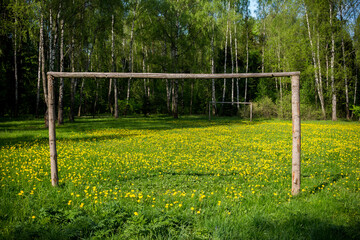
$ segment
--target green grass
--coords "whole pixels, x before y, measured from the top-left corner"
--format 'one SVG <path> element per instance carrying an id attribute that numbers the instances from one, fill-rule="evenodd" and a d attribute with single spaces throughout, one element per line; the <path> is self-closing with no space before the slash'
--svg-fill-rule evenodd
<path id="1" fill-rule="evenodd" d="M 60 185 L 57 189 L 51 186 L 48 135 L 41 120 L 0 121 L 0 239 L 149 239 L 360 239 L 360 124 L 351 122 L 307 121 L 302 122 L 302 191 L 299 196 L 291 197 L 291 157 L 292 131 L 291 122 L 278 120 L 249 122 L 231 118 L 217 119 L 210 122 L 200 117 L 186 117 L 176 120 L 166 117 L 156 117 L 146 118 L 135 117 L 115 120 L 111 118 L 80 118 L 74 123 L 57 127 L 57 142 Z"/>

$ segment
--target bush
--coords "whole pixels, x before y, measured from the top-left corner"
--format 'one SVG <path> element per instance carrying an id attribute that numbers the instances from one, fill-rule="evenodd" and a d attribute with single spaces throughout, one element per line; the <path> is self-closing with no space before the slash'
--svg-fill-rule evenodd
<path id="1" fill-rule="evenodd" d="M 360 106 L 357 106 L 353 105 L 352 109 L 349 110 L 353 111 L 353 114 L 357 117 L 358 117 L 360 121 Z"/>
<path id="2" fill-rule="evenodd" d="M 125 115 L 125 116 L 128 115 L 137 114 L 141 113 L 143 107 L 141 102 L 137 102 L 133 100 L 135 99 L 130 99 L 128 102 L 128 104 L 126 100 L 118 100 L 119 113 Z"/>
<path id="3" fill-rule="evenodd" d="M 254 117 L 261 117 L 268 118 L 272 118 L 277 116 L 277 108 L 276 106 L 269 97 L 266 96 L 253 104 L 253 113 Z"/>
<path id="4" fill-rule="evenodd" d="M 316 107 L 311 105 L 305 104 L 300 104 L 300 115 L 302 120 L 321 120 L 323 119 L 321 110 L 316 108 Z"/>
<path id="5" fill-rule="evenodd" d="M 278 100 L 277 103 L 277 109 L 279 118 L 284 119 L 288 119 L 288 120 L 292 118 L 292 112 L 291 93 L 289 94 L 283 95 L 283 99 L 282 101 Z"/>

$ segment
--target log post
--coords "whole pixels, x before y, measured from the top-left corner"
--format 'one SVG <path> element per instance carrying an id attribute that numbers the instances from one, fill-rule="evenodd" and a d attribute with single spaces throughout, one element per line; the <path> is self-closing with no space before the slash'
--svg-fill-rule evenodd
<path id="1" fill-rule="evenodd" d="M 300 84 L 299 75 L 291 75 L 292 95 L 292 132 L 293 136 L 292 153 L 292 195 L 296 195 L 300 193 L 301 175 L 301 134 L 300 111 Z"/>
<path id="2" fill-rule="evenodd" d="M 51 173 L 51 177 L 52 185 L 54 186 L 58 186 L 58 173 L 57 160 L 56 139 L 55 118 L 55 104 L 54 83 L 54 77 L 48 73 L 47 77 L 48 83 L 48 100 L 49 132 L 49 141 L 50 153 Z"/>

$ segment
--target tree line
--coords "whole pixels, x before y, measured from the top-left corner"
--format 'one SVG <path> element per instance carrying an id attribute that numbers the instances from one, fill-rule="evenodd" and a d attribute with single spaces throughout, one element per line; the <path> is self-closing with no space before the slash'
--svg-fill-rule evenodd
<path id="1" fill-rule="evenodd" d="M 16 116 L 28 114 L 39 116 L 46 114 L 47 104 L 46 71 L 71 72 L 148 72 L 171 73 L 233 73 L 301 71 L 301 111 L 310 118 L 331 119 L 343 118 L 352 119 L 354 106 L 359 105 L 358 83 L 360 60 L 360 0 L 257 0 L 256 16 L 250 13 L 250 0 L 137 0 L 121 1 L 99 0 L 3 0 L 0 6 L 1 19 L 0 38 L 0 105 L 0 116 Z M 286 118 L 290 113 L 290 80 L 286 78 L 264 79 L 183 80 L 171 79 L 166 80 L 132 79 L 66 79 L 56 79 L 57 113 L 58 123 L 62 124 L 66 116 L 73 122 L 75 116 L 110 113 L 116 117 L 136 113 L 168 113 L 176 118 L 181 114 L 206 114 L 208 101 L 255 102 L 259 115 L 267 113 Z M 221 112 L 219 105 L 212 105 L 213 114 Z M 237 113 L 241 112 L 239 105 L 234 104 Z"/>

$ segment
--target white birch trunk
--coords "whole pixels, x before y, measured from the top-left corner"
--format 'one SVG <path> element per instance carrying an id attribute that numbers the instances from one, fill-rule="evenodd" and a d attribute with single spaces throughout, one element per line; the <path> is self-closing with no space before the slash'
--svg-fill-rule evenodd
<path id="1" fill-rule="evenodd" d="M 231 62 L 231 66 L 232 72 L 230 73 L 234 73 L 234 67 L 233 56 L 232 39 L 232 34 L 231 25 L 229 31 L 229 35 L 230 41 L 229 39 L 230 48 Z M 234 80 L 232 77 L 231 82 L 231 100 L 233 106 L 234 98 Z"/>
<path id="2" fill-rule="evenodd" d="M 39 115 L 39 111 L 40 95 L 41 78 L 41 61 L 42 63 L 41 54 L 41 42 L 42 40 L 40 35 L 39 40 L 39 46 L 38 63 L 38 74 L 37 89 L 36 106 L 36 116 L 38 119 Z"/>
<path id="3" fill-rule="evenodd" d="M 348 82 L 347 73 L 347 67 L 345 57 L 345 51 L 344 40 L 342 36 L 342 46 L 343 64 L 344 77 L 345 89 L 345 93 L 346 105 L 345 103 L 346 109 L 346 117 L 348 121 L 350 119 L 349 102 Z"/>
<path id="4" fill-rule="evenodd" d="M 42 78 L 43 84 L 44 100 L 47 108 L 48 106 L 48 89 L 47 80 L 45 72 L 45 58 L 44 39 L 44 29 L 43 18 L 43 14 L 41 14 L 40 29 L 40 39 L 41 53 L 41 57 L 42 61 L 41 64 Z M 48 118 L 47 114 L 45 114 L 46 119 Z M 46 121 L 46 126 L 48 126 L 48 124 Z"/>
<path id="5" fill-rule="evenodd" d="M 49 14 L 49 71 L 53 71 L 54 69 L 54 65 L 52 55 L 53 57 L 53 25 L 52 14 L 52 10 L 50 7 Z"/>
<path id="6" fill-rule="evenodd" d="M 114 15 L 112 15 L 111 28 L 111 71 L 114 72 L 114 63 L 115 65 L 114 58 L 115 58 L 114 55 Z M 111 77 L 109 80 L 108 97 L 108 106 L 111 114 L 113 114 L 114 110 L 112 106 L 111 99 L 112 87 L 113 83 L 113 79 Z"/>
<path id="7" fill-rule="evenodd" d="M 131 30 L 130 37 L 129 57 L 129 72 L 133 72 L 133 50 L 134 32 L 134 28 L 136 17 L 136 10 L 137 6 L 136 6 L 133 11 L 133 18 Z M 127 92 L 127 96 L 126 101 L 127 99 L 127 104 L 129 103 L 130 95 L 131 82 L 131 78 L 129 78 L 128 81 Z"/>
<path id="8" fill-rule="evenodd" d="M 319 79 L 318 68 L 316 59 L 316 55 L 315 53 L 313 44 L 311 34 L 310 26 L 308 17 L 306 5 L 305 8 L 305 17 L 306 17 L 308 33 L 311 50 L 313 63 L 314 67 L 315 83 L 316 88 L 320 102 L 322 111 L 323 118 L 325 119 L 326 117 L 325 109 L 324 104 L 324 99 L 322 91 L 322 86 L 320 83 Z"/>
<path id="9" fill-rule="evenodd" d="M 249 63 L 249 38 L 248 27 L 247 18 L 246 20 L 246 24 L 245 22 L 246 26 L 246 73 L 248 73 Z M 247 99 L 247 92 L 248 78 L 245 78 L 245 87 L 244 100 L 246 103 Z"/>
<path id="10" fill-rule="evenodd" d="M 213 29 L 211 43 L 211 73 L 213 74 L 215 73 L 215 69 L 214 56 L 215 55 L 214 48 L 214 22 L 213 25 Z M 212 103 L 213 101 L 212 108 L 212 114 L 215 115 L 216 111 L 216 104 L 214 103 L 216 100 L 215 79 L 212 79 Z M 191 99 L 191 107 L 192 105 L 192 97 Z M 193 88 L 193 85 L 192 86 Z"/>
<path id="11" fill-rule="evenodd" d="M 63 124 L 63 106 L 64 88 L 64 79 L 60 77 L 59 93 L 58 112 L 58 124 Z M 60 24 L 60 72 L 63 72 L 64 70 L 64 21 L 65 20 L 61 19 Z"/>
<path id="12" fill-rule="evenodd" d="M 226 73 L 227 61 L 227 48 L 228 36 L 229 26 L 229 22 L 227 19 L 226 39 L 225 37 L 225 50 L 224 67 L 224 73 Z M 223 103 L 225 101 L 226 87 L 226 78 L 224 78 L 223 89 L 223 94 L 222 99 Z M 230 5 L 230 2 L 229 3 Z"/>
<path id="13" fill-rule="evenodd" d="M 329 1 L 329 9 L 330 15 L 329 13 L 331 32 L 331 61 L 330 65 L 331 75 L 331 79 L 332 99 L 332 121 L 337 121 L 337 101 L 335 83 L 334 67 L 335 57 L 335 43 L 333 26 L 332 21 L 333 15 L 332 11 L 333 6 L 331 1 Z"/>
<path id="14" fill-rule="evenodd" d="M 237 37 L 237 26 L 235 20 L 234 22 L 234 33 L 235 49 L 235 66 L 236 70 L 235 68 L 236 73 L 238 73 L 238 54 Z M 236 78 L 236 90 L 237 98 L 237 102 L 239 102 L 239 80 L 240 79 Z M 239 103 L 237 103 L 237 109 L 241 108 L 240 107 Z M 234 14 L 235 12 L 235 5 L 234 7 Z"/>
<path id="15" fill-rule="evenodd" d="M 328 51 L 328 43 L 326 46 L 326 53 L 325 57 L 326 65 L 326 87 L 328 91 L 329 85 L 329 66 Z"/>
<path id="16" fill-rule="evenodd" d="M 75 79 L 73 78 L 71 78 L 71 83 L 70 102 L 70 107 L 69 118 L 70 122 L 74 122 L 74 114 L 75 96 Z M 74 55 L 75 48 L 74 45 L 74 35 L 72 35 L 71 45 L 72 43 L 71 50 L 70 62 L 71 64 L 71 71 L 74 72 L 75 72 L 75 65 L 74 60 L 75 62 Z"/>

